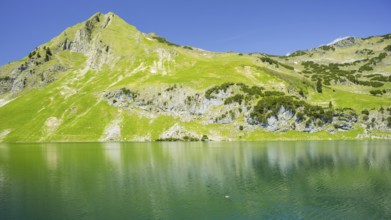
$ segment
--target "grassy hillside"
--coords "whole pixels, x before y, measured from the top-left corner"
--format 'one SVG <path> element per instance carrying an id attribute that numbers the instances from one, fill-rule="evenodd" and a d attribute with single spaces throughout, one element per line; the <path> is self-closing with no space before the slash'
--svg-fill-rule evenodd
<path id="1" fill-rule="evenodd" d="M 103 14 L 97 13 L 86 21 L 69 28 L 48 43 L 39 46 L 23 59 L 0 67 L 0 141 L 12 142 L 83 141 L 204 140 L 317 139 L 391 138 L 391 80 L 390 35 L 373 37 L 366 39 L 356 39 L 307 51 L 299 51 L 289 56 L 281 57 L 258 54 L 216 53 L 190 47 L 179 46 L 155 34 L 143 34 L 113 13 Z"/>

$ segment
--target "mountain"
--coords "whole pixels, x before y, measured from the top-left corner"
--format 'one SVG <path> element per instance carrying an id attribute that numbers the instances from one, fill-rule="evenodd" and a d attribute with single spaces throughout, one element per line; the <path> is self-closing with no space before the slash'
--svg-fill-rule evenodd
<path id="1" fill-rule="evenodd" d="M 101 141 L 210 140 L 327 139 L 348 139 L 391 138 L 391 34 L 366 38 L 344 38 L 331 44 L 308 50 L 297 51 L 288 56 L 275 56 L 259 53 L 247 54 L 211 52 L 188 46 L 180 46 L 154 33 L 144 34 L 113 13 L 103 14 L 97 13 L 86 21 L 69 28 L 49 42 L 38 46 L 23 59 L 0 67 L 0 140 L 6 142 Z"/>

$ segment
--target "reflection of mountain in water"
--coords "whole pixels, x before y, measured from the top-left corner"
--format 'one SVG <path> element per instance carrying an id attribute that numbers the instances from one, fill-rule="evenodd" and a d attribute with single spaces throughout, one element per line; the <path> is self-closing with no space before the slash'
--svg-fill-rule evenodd
<path id="1" fill-rule="evenodd" d="M 225 143 L 170 143 L 108 144 L 104 145 L 106 159 L 117 166 L 149 170 L 145 174 L 153 172 L 159 172 L 163 167 L 170 168 L 163 171 L 174 176 L 188 177 L 190 175 L 197 175 L 201 177 L 210 177 L 222 179 L 226 176 L 235 175 L 241 175 L 254 172 L 262 165 L 262 169 L 276 170 L 283 175 L 288 173 L 293 170 L 320 169 L 324 168 L 331 169 L 337 169 L 341 167 L 350 167 L 356 169 L 361 168 L 390 170 L 391 149 L 383 144 L 385 142 L 371 142 L 346 141 L 342 142 L 308 142 L 273 142 L 253 143 L 249 142 Z"/>
<path id="2" fill-rule="evenodd" d="M 0 145 L 0 195 L 9 195 L 0 199 L 0 205 L 6 208 L 13 202 L 4 198 L 11 198 L 28 203 L 24 195 L 33 190 L 31 198 L 48 200 L 47 208 L 54 211 L 51 217 L 67 215 L 74 217 L 82 212 L 98 213 L 101 218 L 111 218 L 118 213 L 130 218 L 167 218 L 197 216 L 201 218 L 208 218 L 212 212 L 216 218 L 238 217 L 243 218 L 271 218 L 275 216 L 283 218 L 309 218 L 382 217 L 391 216 L 391 150 L 387 141 L 376 141 L 362 142 L 356 141 L 330 142 L 301 142 L 174 143 L 115 143 L 95 144 L 5 145 Z M 33 212 L 33 207 L 27 206 L 25 213 Z M 182 210 L 192 210 L 191 214 Z M 57 201 L 68 201 L 61 204 Z"/>

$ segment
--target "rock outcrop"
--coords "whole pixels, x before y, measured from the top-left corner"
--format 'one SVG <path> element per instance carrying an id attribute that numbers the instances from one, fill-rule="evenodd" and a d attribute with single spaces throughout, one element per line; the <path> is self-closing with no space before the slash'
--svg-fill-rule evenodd
<path id="1" fill-rule="evenodd" d="M 232 102 L 228 101 L 235 97 L 241 97 L 242 92 L 241 87 L 235 84 L 232 84 L 226 88 L 214 90 L 209 96 L 207 91 L 199 91 L 178 85 L 160 88 L 149 88 L 137 91 L 128 88 L 124 88 L 117 90 L 108 91 L 103 94 L 103 99 L 112 106 L 127 110 L 143 110 L 154 115 L 169 115 L 183 122 L 187 122 L 201 120 L 205 125 L 210 124 L 230 124 L 235 122 L 238 118 L 243 117 L 249 126 L 254 128 L 261 127 L 270 132 L 283 132 L 291 130 L 311 133 L 324 130 L 333 133 L 336 131 L 347 131 L 355 128 L 358 120 L 357 114 L 351 109 L 344 109 L 334 110 L 311 106 L 301 101 L 295 101 L 295 99 L 287 98 L 287 105 L 280 104 L 275 114 L 268 113 L 262 121 L 253 117 L 255 107 L 257 103 L 257 98 Z M 181 138 L 181 136 L 197 137 L 201 134 L 191 134 L 183 130 L 178 124 L 161 136 L 160 139 L 175 138 Z M 294 109 L 288 106 L 293 104 L 291 102 L 305 106 Z M 378 128 L 385 129 L 385 125 L 378 125 Z M 310 111 L 307 116 L 307 111 Z"/>

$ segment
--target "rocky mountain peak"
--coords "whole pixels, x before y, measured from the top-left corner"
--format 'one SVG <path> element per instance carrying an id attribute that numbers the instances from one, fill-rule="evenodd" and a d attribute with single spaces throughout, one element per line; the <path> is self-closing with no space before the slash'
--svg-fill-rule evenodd
<path id="1" fill-rule="evenodd" d="M 185 141 L 202 140 L 256 140 L 270 137 L 288 139 L 306 138 L 313 139 L 353 139 L 382 137 L 391 138 L 391 84 L 390 67 L 391 35 L 375 36 L 365 39 L 350 37 L 339 39 L 329 44 L 283 57 L 257 53 L 251 55 L 232 53 L 214 53 L 176 44 L 154 33 L 144 34 L 113 13 L 96 13 L 85 21 L 69 28 L 52 40 L 36 48 L 24 58 L 0 68 L 0 140 L 13 141 L 124 141 L 158 140 L 165 141 L 181 140 Z"/>
<path id="2" fill-rule="evenodd" d="M 114 32 L 119 29 L 124 32 L 130 29 L 135 30 L 135 33 L 138 33 L 137 29 L 128 24 L 112 12 L 105 14 L 98 12 L 85 21 L 67 30 L 56 40 L 55 47 L 61 50 L 66 50 L 83 54 L 88 57 L 88 66 L 93 69 L 98 69 L 108 61 L 115 59 L 113 55 L 114 49 L 112 45 L 115 42 L 120 41 Z M 127 32 L 128 35 L 135 34 Z"/>
<path id="3" fill-rule="evenodd" d="M 328 46 L 332 46 L 341 48 L 348 47 L 355 45 L 355 44 L 360 42 L 361 40 L 360 38 L 356 38 L 351 36 L 346 36 L 348 37 L 339 38 L 335 40 L 329 44 L 328 45 Z"/>

